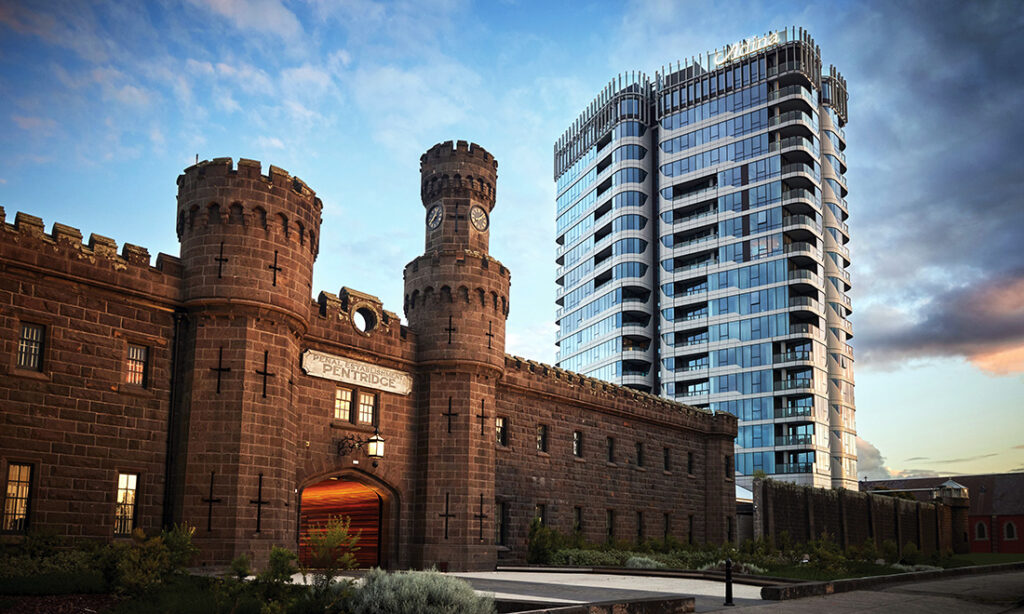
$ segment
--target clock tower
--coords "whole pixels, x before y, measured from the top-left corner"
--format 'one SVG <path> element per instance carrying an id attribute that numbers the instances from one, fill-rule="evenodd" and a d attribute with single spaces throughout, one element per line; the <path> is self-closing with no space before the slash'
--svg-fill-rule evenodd
<path id="1" fill-rule="evenodd" d="M 405 312 L 411 329 L 416 333 L 418 371 L 416 386 L 418 417 L 423 426 L 417 444 L 418 479 L 413 564 L 452 570 L 492 570 L 496 564 L 494 478 L 495 430 L 494 426 L 496 383 L 504 372 L 505 322 L 507 318 L 510 272 L 488 254 L 490 215 L 494 206 L 497 163 L 491 154 L 475 144 L 448 141 L 434 146 L 421 157 L 421 197 L 425 212 L 425 253 L 405 266 Z"/>

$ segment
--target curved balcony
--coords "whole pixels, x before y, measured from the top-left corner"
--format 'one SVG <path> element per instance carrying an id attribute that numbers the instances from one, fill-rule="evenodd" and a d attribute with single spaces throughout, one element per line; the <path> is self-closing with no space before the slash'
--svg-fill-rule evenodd
<path id="1" fill-rule="evenodd" d="M 813 357 L 810 351 L 804 350 L 797 351 L 790 351 L 773 355 L 773 366 L 778 366 L 797 363 L 811 362 Z"/>
<path id="2" fill-rule="evenodd" d="M 774 408 L 774 417 L 777 419 L 804 419 L 804 421 L 810 421 L 810 419 L 813 415 L 813 407 L 807 406 L 791 406 L 778 407 Z"/>
<path id="3" fill-rule="evenodd" d="M 820 257 L 821 251 L 813 244 L 809 242 L 793 242 L 784 245 L 783 249 L 784 253 L 790 254 L 803 253 L 807 253 L 814 256 Z"/>
<path id="4" fill-rule="evenodd" d="M 813 463 L 805 462 L 800 463 L 776 463 L 776 469 L 775 473 L 780 474 L 809 473 L 813 471 Z"/>
<path id="5" fill-rule="evenodd" d="M 794 189 L 783 190 L 781 197 L 782 204 L 784 205 L 799 201 L 805 201 L 814 209 L 819 209 L 819 201 L 815 193 L 809 190 L 801 188 L 792 188 Z"/>
<path id="6" fill-rule="evenodd" d="M 788 446 L 813 447 L 813 434 L 792 434 L 790 435 L 783 435 L 775 437 L 775 446 Z"/>
<path id="7" fill-rule="evenodd" d="M 793 136 L 770 142 L 769 150 L 772 152 L 778 151 L 783 152 L 787 150 L 801 151 L 807 154 L 814 160 L 818 160 L 818 153 L 811 140 L 807 138 L 799 136 Z"/>
<path id="8" fill-rule="evenodd" d="M 782 218 L 782 223 L 783 229 L 790 229 L 800 227 L 806 227 L 818 234 L 820 234 L 822 230 L 821 222 L 812 217 L 805 215 L 790 215 Z"/>
<path id="9" fill-rule="evenodd" d="M 805 390 L 813 390 L 813 380 L 810 378 L 795 378 L 791 379 L 778 380 L 773 383 L 773 391 Z"/>

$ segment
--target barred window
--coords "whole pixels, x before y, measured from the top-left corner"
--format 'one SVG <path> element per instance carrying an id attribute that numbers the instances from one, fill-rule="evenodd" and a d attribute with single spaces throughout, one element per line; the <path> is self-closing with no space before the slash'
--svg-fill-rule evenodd
<path id="1" fill-rule="evenodd" d="M 118 478 L 115 512 L 115 524 L 114 531 L 115 535 L 130 535 L 135 528 L 136 520 L 136 498 L 138 474 L 119 473 Z"/>
<path id="2" fill-rule="evenodd" d="M 535 519 L 539 520 L 542 526 L 547 526 L 546 504 L 536 504 L 534 514 Z"/>
<path id="3" fill-rule="evenodd" d="M 144 346 L 129 344 L 128 349 L 126 376 L 126 383 L 132 385 L 145 387 L 147 385 L 148 363 L 148 348 Z"/>
<path id="4" fill-rule="evenodd" d="M 537 450 L 543 452 L 548 452 L 548 427 L 545 425 L 538 425 L 537 430 Z"/>
<path id="5" fill-rule="evenodd" d="M 644 444 L 641 442 L 637 442 L 635 445 L 636 459 L 636 465 L 640 467 L 644 467 Z"/>
<path id="6" fill-rule="evenodd" d="M 606 539 L 610 542 L 614 539 L 615 535 L 615 511 L 611 509 L 606 509 Z"/>
<path id="7" fill-rule="evenodd" d="M 340 387 L 336 389 L 334 413 L 334 418 L 337 420 L 351 421 L 352 417 L 351 413 L 352 405 L 352 390 Z"/>
<path id="8" fill-rule="evenodd" d="M 23 533 L 27 531 L 31 488 L 32 466 L 27 464 L 19 464 L 11 463 L 8 467 L 6 495 L 0 528 L 5 532 Z"/>
<path id="9" fill-rule="evenodd" d="M 31 324 L 22 324 L 18 347 L 17 359 L 16 364 L 17 368 L 38 371 L 42 371 L 42 360 L 45 328 L 43 325 Z"/>
<path id="10" fill-rule="evenodd" d="M 573 434 L 572 450 L 575 457 L 583 457 L 583 451 L 582 447 L 583 443 L 583 433 L 580 431 L 574 431 Z"/>
<path id="11" fill-rule="evenodd" d="M 376 424 L 376 396 L 371 393 L 359 392 L 359 410 L 358 414 L 360 423 L 365 424 Z"/>
<path id="12" fill-rule="evenodd" d="M 500 416 L 495 418 L 496 436 L 496 441 L 498 445 L 505 446 L 507 445 L 508 437 L 508 423 L 507 418 Z"/>
<path id="13" fill-rule="evenodd" d="M 583 507 L 574 507 L 573 518 L 573 533 L 581 533 L 583 529 Z"/>

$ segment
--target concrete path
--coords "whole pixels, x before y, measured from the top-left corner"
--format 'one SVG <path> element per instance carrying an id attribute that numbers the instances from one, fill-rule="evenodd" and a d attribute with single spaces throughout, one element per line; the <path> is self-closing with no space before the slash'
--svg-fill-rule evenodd
<path id="1" fill-rule="evenodd" d="M 1011 612 L 1024 612 L 1024 571 L 1006 573 L 969 576 L 933 581 L 904 584 L 871 590 L 856 591 L 827 596 L 777 602 L 763 602 L 753 607 L 735 608 L 742 611 L 802 613 L 806 614 L 869 612 L 881 613 L 896 612 L 903 614 L 957 614 L 964 613 L 993 614 Z"/>
<path id="2" fill-rule="evenodd" d="M 782 612 L 814 614 L 863 612 L 913 614 L 995 614 L 1011 612 L 1024 613 L 1024 571 L 960 577 L 943 580 L 904 584 L 882 588 L 778 602 L 760 600 L 760 587 L 734 584 L 734 607 L 724 607 L 724 584 L 715 581 L 602 574 L 523 572 L 484 572 L 451 574 L 467 579 L 478 592 L 493 593 L 495 597 L 551 603 L 575 603 L 676 595 L 694 596 L 697 612 L 722 611 Z"/>
<path id="3" fill-rule="evenodd" d="M 488 572 L 458 573 L 452 574 L 468 581 L 478 592 L 491 593 L 497 598 L 564 604 L 671 596 L 694 596 L 697 613 L 722 609 L 724 600 L 724 583 L 694 579 L 578 573 L 510 572 Z M 734 602 L 738 605 L 749 605 L 761 603 L 759 587 L 734 584 Z"/>

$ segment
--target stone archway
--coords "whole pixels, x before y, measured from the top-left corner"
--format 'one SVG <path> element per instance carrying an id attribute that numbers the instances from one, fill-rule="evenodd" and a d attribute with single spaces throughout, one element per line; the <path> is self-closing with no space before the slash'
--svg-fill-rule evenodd
<path id="1" fill-rule="evenodd" d="M 365 474 L 345 472 L 309 484 L 303 488 L 300 497 L 299 530 L 299 558 L 304 563 L 309 562 L 308 535 L 321 527 L 333 516 L 348 516 L 351 522 L 350 531 L 360 531 L 359 550 L 355 553 L 359 568 L 380 567 L 391 567 L 395 549 L 394 530 L 397 525 L 397 504 L 394 493 Z"/>

